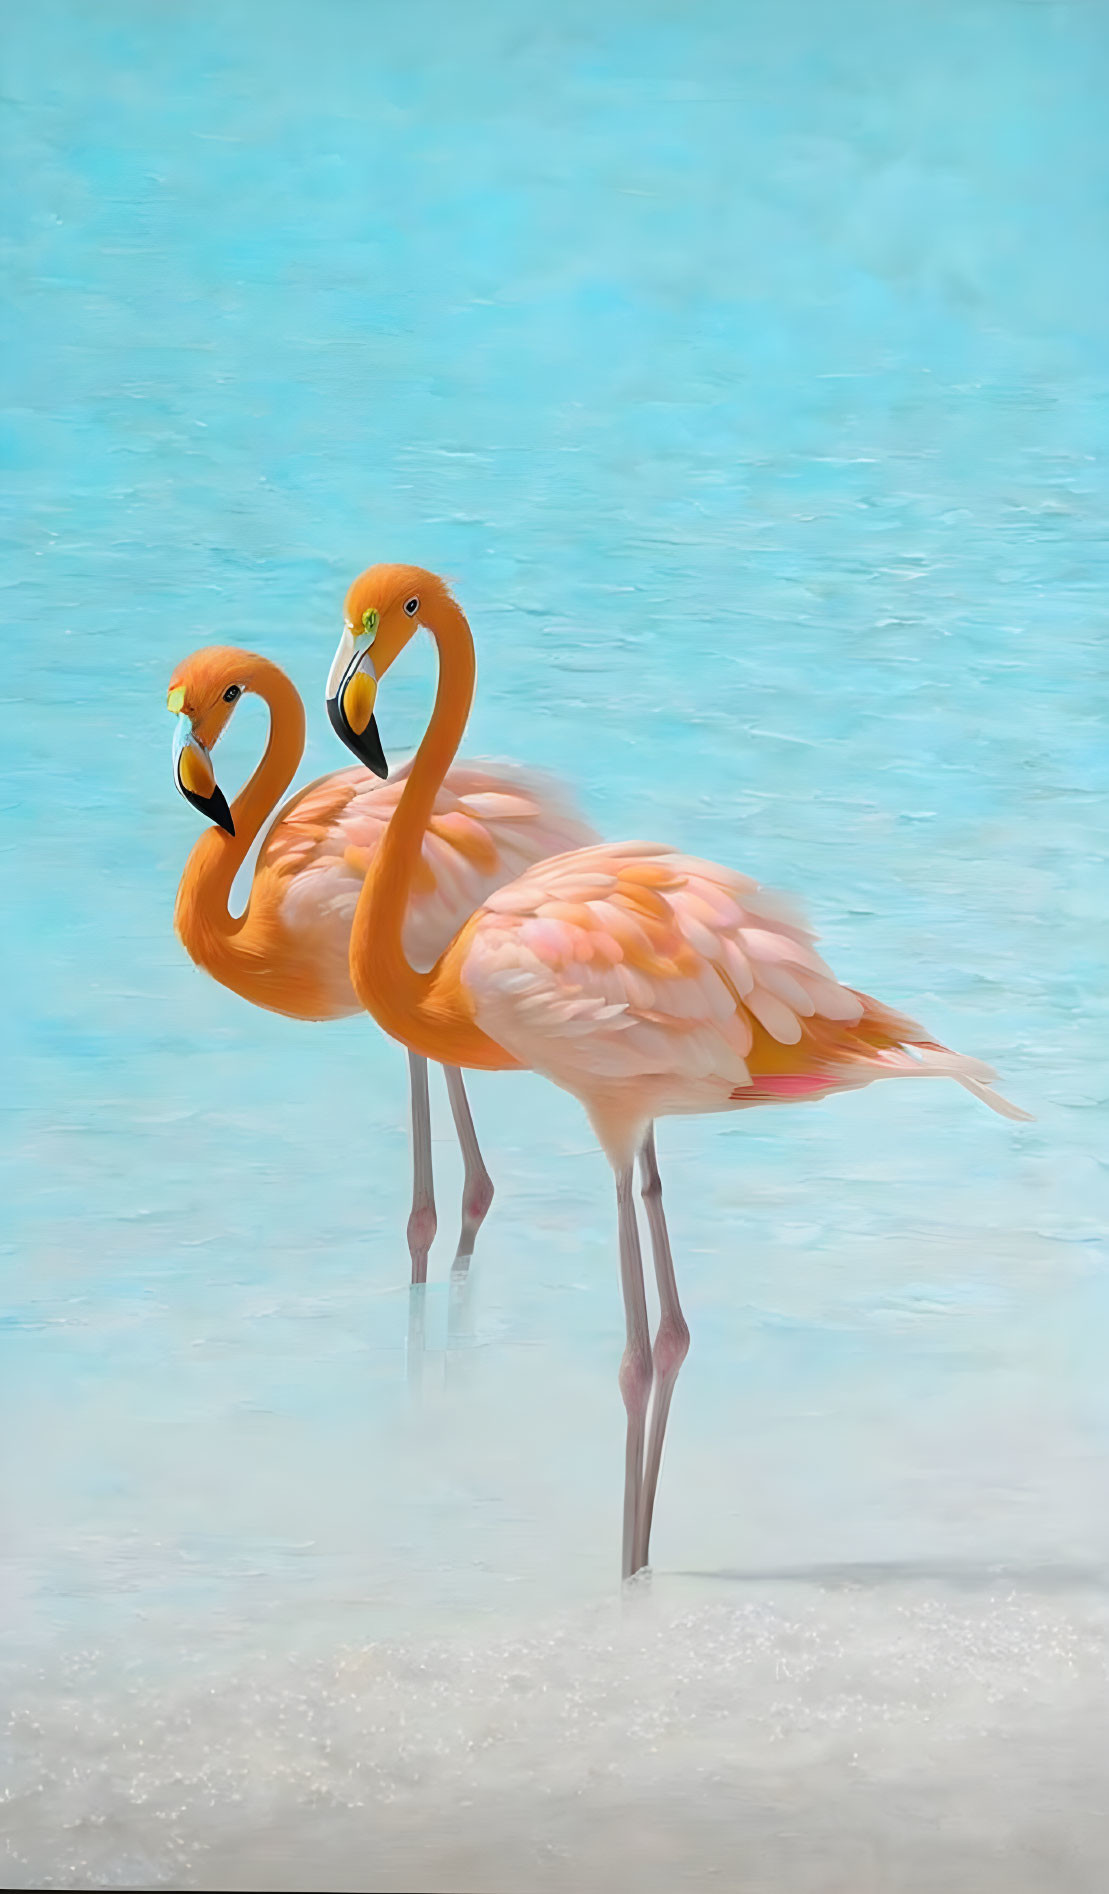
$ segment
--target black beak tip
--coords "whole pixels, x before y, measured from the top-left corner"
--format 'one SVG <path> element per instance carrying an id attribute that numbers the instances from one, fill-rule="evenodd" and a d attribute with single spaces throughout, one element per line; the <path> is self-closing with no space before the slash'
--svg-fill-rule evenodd
<path id="1" fill-rule="evenodd" d="M 214 819 L 231 837 L 235 837 L 235 829 L 231 812 L 223 792 L 217 787 L 211 800 L 211 813 Z"/>
<path id="2" fill-rule="evenodd" d="M 371 717 L 365 731 L 358 735 L 352 731 L 342 715 L 337 698 L 331 696 L 326 703 L 328 718 L 335 733 L 356 758 L 379 779 L 386 780 L 389 774 L 388 764 L 384 754 L 375 717 Z"/>
<path id="3" fill-rule="evenodd" d="M 186 800 L 210 821 L 216 824 L 231 836 L 235 835 L 234 822 L 224 794 L 217 784 L 211 796 L 206 798 L 196 795 L 179 785 Z"/>
<path id="4" fill-rule="evenodd" d="M 365 749 L 364 759 L 372 772 L 382 780 L 388 780 L 389 768 L 384 752 L 375 718 L 372 717 L 362 739 Z"/>

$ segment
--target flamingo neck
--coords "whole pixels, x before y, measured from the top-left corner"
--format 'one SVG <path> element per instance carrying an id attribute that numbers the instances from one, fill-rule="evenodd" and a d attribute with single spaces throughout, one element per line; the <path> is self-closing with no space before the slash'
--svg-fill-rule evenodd
<path id="1" fill-rule="evenodd" d="M 229 902 L 233 882 L 260 830 L 293 779 L 303 754 L 306 727 L 303 706 L 295 686 L 277 666 L 266 660 L 256 660 L 250 688 L 265 702 L 270 714 L 269 737 L 260 763 L 230 806 L 236 834 L 211 826 L 192 849 L 179 886 L 175 914 L 175 928 L 191 957 L 225 985 L 250 997 L 258 967 L 258 947 L 255 938 L 263 918 L 257 911 L 257 884 L 252 888 L 246 909 L 238 918 L 230 913 Z"/>
<path id="2" fill-rule="evenodd" d="M 386 1031 L 419 1054 L 448 1064 L 497 1069 L 514 1067 L 518 1062 L 475 1026 L 463 989 L 445 967 L 453 942 L 429 972 L 417 972 L 408 961 L 403 944 L 403 928 L 425 835 L 439 789 L 461 743 L 473 699 L 476 665 L 472 634 L 464 614 L 453 600 L 444 600 L 423 620 L 437 646 L 439 673 L 433 712 L 396 808 L 360 896 L 353 923 L 350 945 L 350 979 L 362 1004 Z"/>

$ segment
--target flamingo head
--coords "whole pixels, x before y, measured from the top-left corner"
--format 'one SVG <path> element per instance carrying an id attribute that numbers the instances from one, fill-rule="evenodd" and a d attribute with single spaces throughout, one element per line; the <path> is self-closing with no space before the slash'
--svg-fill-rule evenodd
<path id="1" fill-rule="evenodd" d="M 173 751 L 174 780 L 181 794 L 202 814 L 233 836 L 235 832 L 230 807 L 216 779 L 211 752 L 227 724 L 240 697 L 251 689 L 256 667 L 263 661 L 250 652 L 230 647 L 209 647 L 192 654 L 175 668 L 167 695 L 167 707 L 176 717 Z"/>
<path id="2" fill-rule="evenodd" d="M 343 633 L 328 678 L 326 700 L 329 719 L 340 740 L 378 777 L 387 777 L 388 769 L 374 715 L 378 682 L 426 618 L 427 611 L 450 600 L 445 583 L 426 569 L 405 565 L 375 565 L 364 572 L 350 585 L 345 604 Z"/>

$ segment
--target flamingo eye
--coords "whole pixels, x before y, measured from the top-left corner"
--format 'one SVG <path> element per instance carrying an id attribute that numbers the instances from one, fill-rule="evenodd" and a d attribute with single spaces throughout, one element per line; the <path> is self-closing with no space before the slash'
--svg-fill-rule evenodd
<path id="1" fill-rule="evenodd" d="M 237 685 L 231 685 L 223 694 L 223 701 L 227 703 L 233 703 L 238 699 L 241 694 L 241 687 Z"/>
<path id="2" fill-rule="evenodd" d="M 410 617 L 415 616 L 419 609 L 419 597 L 413 596 L 404 602 L 403 611 Z"/>

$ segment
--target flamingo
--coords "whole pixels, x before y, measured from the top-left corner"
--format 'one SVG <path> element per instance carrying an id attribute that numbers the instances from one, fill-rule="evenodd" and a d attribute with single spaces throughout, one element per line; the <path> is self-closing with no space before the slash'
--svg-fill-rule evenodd
<path id="1" fill-rule="evenodd" d="M 658 1117 L 813 1100 L 890 1077 L 949 1076 L 1004 1117 L 1029 1117 L 993 1091 L 991 1067 L 941 1046 L 911 1020 L 841 983 L 813 947 L 815 937 L 793 905 L 741 873 L 646 840 L 590 845 L 535 864 L 476 908 L 434 965 L 418 971 L 406 951 L 402 925 L 436 795 L 464 733 L 474 690 L 475 654 L 469 623 L 442 580 L 417 566 L 378 565 L 361 574 L 347 593 L 344 630 L 328 682 L 328 714 L 353 753 L 372 766 L 381 744 L 373 711 L 379 680 L 421 624 L 437 643 L 439 675 L 433 712 L 384 839 L 359 895 L 350 938 L 350 977 L 360 1000 L 386 1030 L 421 1054 L 469 1069 L 532 1068 L 580 1099 L 614 1172 L 626 1341 L 619 1378 L 627 1418 L 621 1573 L 627 1579 L 646 1566 L 663 1443 L 676 1378 L 690 1346 L 665 1221 L 654 1129 Z M 637 1155 L 659 1294 L 660 1322 L 651 1344 L 633 1190 Z"/>
<path id="2" fill-rule="evenodd" d="M 402 795 L 406 767 L 386 785 L 384 756 L 370 757 L 373 777 L 354 764 L 300 789 L 274 819 L 258 857 L 246 911 L 236 918 L 228 907 L 233 882 L 253 843 L 296 773 L 304 749 L 305 719 L 301 698 L 285 672 L 264 657 L 233 647 L 210 647 L 192 654 L 174 672 L 166 703 L 177 718 L 173 747 L 174 781 L 187 800 L 215 824 L 195 843 L 180 881 L 175 910 L 175 928 L 189 955 L 213 977 L 257 1006 L 302 1020 L 328 1020 L 361 1012 L 348 972 L 348 941 L 358 893 Z M 508 766 L 463 764 L 449 771 L 433 803 L 404 931 L 406 951 L 417 965 L 430 965 L 484 895 L 552 852 L 596 838 L 552 788 Z M 413 1285 L 426 1281 L 428 1253 L 436 1228 L 431 1152 L 427 1060 L 409 1050 L 414 1179 L 408 1233 Z M 254 691 L 270 712 L 270 737 L 261 763 L 230 807 L 216 780 L 211 754 L 240 699 Z M 463 1214 L 455 1267 L 464 1270 L 494 1191 L 481 1156 L 461 1072 L 449 1064 L 444 1077 L 464 1164 Z"/>

